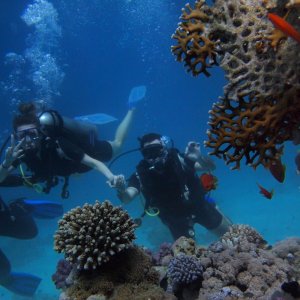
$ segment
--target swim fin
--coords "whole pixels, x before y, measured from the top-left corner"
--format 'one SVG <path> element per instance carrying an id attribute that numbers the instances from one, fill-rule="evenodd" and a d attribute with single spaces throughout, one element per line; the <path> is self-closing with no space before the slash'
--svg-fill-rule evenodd
<path id="1" fill-rule="evenodd" d="M 132 88 L 129 96 L 128 103 L 129 109 L 131 109 L 135 108 L 135 107 L 139 101 L 140 101 L 145 97 L 146 91 L 147 90 L 146 86 L 142 85 L 143 86 L 139 86 Z"/>
<path id="2" fill-rule="evenodd" d="M 42 279 L 36 276 L 29 274 L 25 273 L 21 273 L 11 272 L 8 277 L 3 284 L 3 282 L 2 281 L 1 285 L 10 291 L 16 294 L 26 296 L 33 296 L 35 293 Z"/>
<path id="3" fill-rule="evenodd" d="M 74 119 L 79 121 L 93 124 L 98 125 L 100 125 L 110 123 L 118 120 L 114 117 L 110 115 L 103 113 L 95 113 L 97 114 L 93 114 L 81 116 L 75 117 Z"/>
<path id="4" fill-rule="evenodd" d="M 62 215 L 63 215 L 63 208 L 62 204 L 57 203 L 57 202 L 41 200 L 36 200 L 24 199 L 23 201 L 26 206 L 28 206 L 28 209 L 33 217 L 40 219 L 50 219 L 58 217 Z"/>

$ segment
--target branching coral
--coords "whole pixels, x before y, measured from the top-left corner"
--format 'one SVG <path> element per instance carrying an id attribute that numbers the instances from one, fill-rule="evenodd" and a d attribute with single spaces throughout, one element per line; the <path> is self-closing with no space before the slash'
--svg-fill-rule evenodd
<path id="1" fill-rule="evenodd" d="M 227 164 L 232 163 L 236 165 L 232 169 L 239 169 L 242 158 L 245 157 L 246 163 L 255 168 L 260 164 L 266 167 L 270 167 L 272 161 L 279 158 L 283 151 L 282 144 L 287 140 L 292 140 L 293 128 L 296 128 L 300 120 L 300 88 L 299 90 L 285 93 L 285 97 L 282 97 L 281 100 L 276 102 L 275 99 L 266 99 L 262 97 L 257 97 L 246 100 L 240 96 L 238 103 L 225 99 L 221 102 L 214 104 L 210 114 L 211 118 L 209 122 L 211 128 L 208 132 L 209 139 L 205 144 L 209 147 L 213 148 L 212 154 L 223 158 Z"/>
<path id="2" fill-rule="evenodd" d="M 184 61 L 187 68 L 194 76 L 201 73 L 208 74 L 207 68 L 218 63 L 225 72 L 228 82 L 224 89 L 224 97 L 214 106 L 210 113 L 211 117 L 207 146 L 213 148 L 212 154 L 225 159 L 227 163 L 234 163 L 235 169 L 240 167 L 240 162 L 244 157 L 247 163 L 255 168 L 261 164 L 266 167 L 270 166 L 271 162 L 278 159 L 282 152 L 282 144 L 286 141 L 292 139 L 291 132 L 299 127 L 300 121 L 300 55 L 299 44 L 274 27 L 267 17 L 269 10 L 282 17 L 286 16 L 286 20 L 299 30 L 300 26 L 298 19 L 300 9 L 298 1 L 268 0 L 231 0 L 227 1 L 215 0 L 213 7 L 208 7 L 203 0 L 198 0 L 193 9 L 189 4 L 183 9 L 182 20 L 173 37 L 179 43 L 171 48 L 178 61 Z M 293 8 L 287 15 L 286 7 Z"/>
<path id="3" fill-rule="evenodd" d="M 179 24 L 175 34 L 172 37 L 178 41 L 178 45 L 172 47 L 172 51 L 177 57 L 178 62 L 185 61 L 185 66 L 187 66 L 189 71 L 195 76 L 203 72 L 206 76 L 210 76 L 206 69 L 216 63 L 216 59 L 215 44 L 209 39 L 205 33 L 205 28 L 204 24 L 209 21 L 209 17 L 210 11 L 204 0 L 196 1 L 195 8 L 193 10 L 189 4 L 186 5 L 186 10 L 183 10 L 182 18 L 183 22 Z"/>
<path id="4" fill-rule="evenodd" d="M 86 270 L 95 269 L 104 263 L 110 260 L 112 256 L 128 247 L 135 238 L 134 230 L 136 225 L 126 212 L 119 207 L 113 207 L 109 201 L 102 202 L 96 201 L 95 205 L 86 204 L 82 207 L 75 208 L 65 214 L 59 222 L 59 228 L 55 235 L 55 250 L 65 254 L 66 259 L 73 264 L 77 264 L 77 268 Z"/>

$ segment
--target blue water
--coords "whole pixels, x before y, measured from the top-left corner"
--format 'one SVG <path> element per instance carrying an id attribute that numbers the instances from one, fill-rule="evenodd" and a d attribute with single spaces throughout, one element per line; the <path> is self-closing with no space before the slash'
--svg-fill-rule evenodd
<path id="1" fill-rule="evenodd" d="M 50 107 L 59 111 L 64 115 L 71 117 L 100 113 L 111 115 L 121 121 L 127 110 L 127 102 L 130 91 L 134 86 L 145 85 L 147 89 L 146 99 L 139 104 L 133 125 L 124 146 L 123 151 L 138 147 L 137 138 L 147 132 L 158 132 L 173 138 L 176 147 L 183 150 L 188 141 L 195 140 L 202 144 L 206 137 L 208 111 L 222 93 L 222 88 L 226 82 L 221 68 L 212 69 L 210 79 L 203 76 L 195 78 L 185 72 L 184 66 L 176 61 L 169 48 L 175 43 L 171 38 L 179 20 L 180 11 L 186 1 L 158 0 L 66 0 L 16 1 L 2 0 L 0 4 L 0 32 L 1 36 L 0 53 L 0 99 L 1 103 L 0 118 L 0 139 L 4 139 L 11 133 L 11 119 L 20 101 L 41 100 Z M 300 234 L 300 177 L 296 175 L 294 161 L 297 148 L 287 142 L 283 159 L 287 167 L 286 181 L 281 185 L 266 170 L 260 167 L 255 171 L 244 165 L 240 171 L 231 171 L 221 159 L 213 158 L 217 167 L 214 175 L 218 177 L 218 187 L 211 195 L 225 214 L 235 223 L 249 224 L 257 229 L 269 243 Z M 40 232 L 36 240 L 22 241 L 1 237 L 0 245 L 11 261 L 14 271 L 30 272 L 44 278 L 34 299 L 58 299 L 59 294 L 51 280 L 59 255 L 53 251 L 53 235 L 57 227 L 57 220 L 38 220 Z M 71 197 L 63 202 L 65 211 L 87 202 L 109 199 L 113 204 L 120 205 L 115 193 L 105 182 L 105 178 L 94 171 L 71 179 L 70 188 Z M 168 231 L 156 218 L 146 217 L 137 232 L 137 243 L 155 249 L 160 243 L 172 240 Z M 45 24 L 37 23 L 29 25 L 24 21 L 24 13 L 29 10 L 31 4 L 50 5 L 53 16 Z M 128 176 L 134 171 L 134 167 L 141 157 L 135 152 L 117 160 L 112 167 L 114 174 L 122 173 Z M 41 199 L 39 195 L 26 188 L 1 188 L 1 195 L 6 201 L 22 196 Z M 118 121 L 99 126 L 100 138 L 112 140 Z M 206 245 L 216 238 L 197 225 L 197 242 Z M 139 217 L 143 208 L 138 199 L 125 207 L 133 217 Z M 259 193 L 257 182 L 268 189 L 275 189 L 273 200 L 268 200 Z M 0 287 L 0 300 L 19 300 L 24 298 L 10 294 Z M 60 187 L 56 187 L 43 199 L 60 201 Z"/>

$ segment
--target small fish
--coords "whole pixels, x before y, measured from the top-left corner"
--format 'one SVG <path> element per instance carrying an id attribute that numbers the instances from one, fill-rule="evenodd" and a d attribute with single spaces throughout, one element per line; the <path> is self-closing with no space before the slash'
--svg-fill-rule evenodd
<path id="1" fill-rule="evenodd" d="M 300 43 L 300 33 L 289 23 L 286 20 L 279 16 L 273 13 L 268 13 L 267 18 L 272 22 L 275 27 L 287 35 L 295 40 Z"/>
<path id="2" fill-rule="evenodd" d="M 262 185 L 257 184 L 260 190 L 260 192 L 262 195 L 268 199 L 272 199 L 273 195 L 274 195 L 274 191 L 273 189 L 270 191 L 267 190 L 261 186 Z"/>
<path id="3" fill-rule="evenodd" d="M 282 163 L 280 158 L 272 162 L 269 168 L 269 169 L 274 178 L 281 183 L 283 183 L 285 178 L 286 168 L 287 167 L 283 164 Z"/>
<path id="4" fill-rule="evenodd" d="M 200 180 L 202 185 L 206 192 L 208 192 L 212 190 L 215 190 L 217 186 L 217 181 L 218 181 L 216 177 L 211 174 L 207 173 L 203 173 L 200 177 Z"/>

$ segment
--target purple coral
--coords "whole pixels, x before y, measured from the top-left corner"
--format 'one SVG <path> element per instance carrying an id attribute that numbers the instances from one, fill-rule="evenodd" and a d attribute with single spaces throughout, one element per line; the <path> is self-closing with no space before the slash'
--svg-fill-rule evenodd
<path id="1" fill-rule="evenodd" d="M 163 259 L 167 256 L 171 256 L 173 255 L 172 248 L 172 244 L 170 243 L 162 243 L 160 246 L 159 250 L 153 256 L 153 260 L 154 258 L 155 265 L 162 265 L 162 263 Z"/>
<path id="2" fill-rule="evenodd" d="M 167 275 L 171 281 L 173 285 L 176 284 L 180 284 L 178 285 L 185 284 L 189 284 L 196 281 L 202 277 L 203 272 L 203 268 L 200 262 L 197 258 L 193 256 L 189 256 L 184 254 L 180 254 L 179 256 L 172 258 L 168 266 L 167 273 Z"/>
<path id="3" fill-rule="evenodd" d="M 52 276 L 52 281 L 54 282 L 57 289 L 61 289 L 67 287 L 68 285 L 66 281 L 73 267 L 72 266 L 69 262 L 63 259 L 60 259 L 57 264 L 56 271 Z"/>

